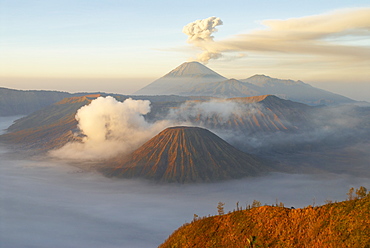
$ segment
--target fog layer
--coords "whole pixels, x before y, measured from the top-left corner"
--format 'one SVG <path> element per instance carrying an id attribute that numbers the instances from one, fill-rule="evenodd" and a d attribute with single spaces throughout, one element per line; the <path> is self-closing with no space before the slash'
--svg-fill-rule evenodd
<path id="1" fill-rule="evenodd" d="M 234 209 L 237 202 L 244 207 L 255 199 L 259 200 L 264 204 L 274 204 L 281 201 L 287 206 L 301 207 L 314 204 L 323 204 L 326 199 L 339 201 L 346 199 L 346 193 L 350 187 L 370 186 L 368 178 L 334 174 L 306 175 L 271 174 L 265 177 L 249 178 L 214 184 L 179 185 L 175 184 L 161 185 L 135 180 L 113 180 L 94 173 L 82 172 L 61 162 L 49 160 L 35 159 L 26 161 L 7 158 L 4 147 L 1 147 L 0 174 L 0 200 L 1 204 L 0 217 L 0 247 L 61 247 L 97 247 L 125 247 L 129 248 L 140 247 L 156 247 L 166 239 L 173 231 L 186 222 L 190 222 L 195 214 L 201 216 L 217 214 L 217 202 L 224 202 L 226 211 Z"/>

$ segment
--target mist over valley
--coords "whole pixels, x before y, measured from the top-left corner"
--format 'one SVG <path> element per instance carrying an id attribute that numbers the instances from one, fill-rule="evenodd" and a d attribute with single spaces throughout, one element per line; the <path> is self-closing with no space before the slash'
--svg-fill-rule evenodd
<path id="1" fill-rule="evenodd" d="M 307 99 L 297 102 L 278 94 L 244 95 L 229 96 L 241 89 L 241 83 L 232 80 L 225 82 L 215 92 L 207 89 L 212 80 L 219 80 L 221 76 L 197 63 L 185 63 L 144 89 L 168 90 L 169 77 L 181 84 L 189 83 L 199 90 L 185 89 L 195 94 L 165 95 L 124 95 L 100 93 L 76 94 L 18 116 L 9 116 L 9 110 L 0 117 L 0 129 L 4 131 L 0 137 L 0 199 L 2 203 L 0 233 L 1 247 L 157 247 L 178 227 L 193 220 L 194 213 L 199 217 L 217 214 L 217 203 L 224 202 L 226 212 L 235 210 L 237 203 L 244 208 L 256 199 L 263 204 L 272 205 L 282 202 L 288 207 L 302 208 L 308 205 L 321 205 L 329 201 L 345 201 L 348 188 L 369 187 L 370 169 L 369 141 L 370 127 L 370 109 L 367 105 L 319 91 L 329 98 L 321 100 L 311 95 L 310 105 Z M 254 88 L 283 85 L 283 89 L 291 87 L 310 87 L 301 82 L 285 81 L 259 76 Z M 18 115 L 23 108 L 18 106 L 13 113 Z M 17 99 L 7 101 L 9 107 Z M 28 92 L 18 92 L 20 97 Z"/>

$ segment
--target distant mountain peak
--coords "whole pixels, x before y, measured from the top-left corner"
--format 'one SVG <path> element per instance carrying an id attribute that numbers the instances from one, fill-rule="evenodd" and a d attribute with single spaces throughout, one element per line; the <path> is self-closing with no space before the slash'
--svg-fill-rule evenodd
<path id="1" fill-rule="evenodd" d="M 273 79 L 271 77 L 263 74 L 256 74 L 252 76 L 248 79 L 253 79 L 251 78 L 258 79 L 256 78 L 263 79 Z"/>
<path id="2" fill-rule="evenodd" d="M 289 79 L 286 80 L 282 79 L 272 78 L 272 77 L 261 74 L 257 74 L 245 79 L 240 81 L 250 83 L 261 87 L 281 85 L 285 85 L 289 86 L 296 85 L 301 85 L 305 84 L 301 81 L 296 81 Z"/>
<path id="3" fill-rule="evenodd" d="M 168 73 L 163 77 L 191 77 L 198 76 L 196 77 L 205 76 L 210 76 L 219 77 L 225 79 L 227 79 L 209 68 L 202 64 L 198 62 L 194 61 L 190 62 L 186 62 L 182 64 Z"/>

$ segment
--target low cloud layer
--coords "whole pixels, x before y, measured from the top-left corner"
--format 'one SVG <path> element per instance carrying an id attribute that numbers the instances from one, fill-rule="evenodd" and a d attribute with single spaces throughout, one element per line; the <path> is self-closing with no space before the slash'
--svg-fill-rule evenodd
<path id="1" fill-rule="evenodd" d="M 51 155 L 59 158 L 80 159 L 105 159 L 120 154 L 126 154 L 132 151 L 168 126 L 169 122 L 163 121 L 157 122 L 153 124 L 149 123 L 144 119 L 144 115 L 150 112 L 150 101 L 146 100 L 137 100 L 127 99 L 123 102 L 118 101 L 112 97 L 109 96 L 104 98 L 100 97 L 94 100 L 89 104 L 79 109 L 76 115 L 76 120 L 78 121 L 79 135 L 83 135 L 82 142 L 70 142 L 60 149 L 51 152 Z"/>
<path id="2" fill-rule="evenodd" d="M 211 59 L 216 59 L 229 52 L 240 52 L 253 53 L 263 55 L 273 54 L 277 57 L 279 54 L 302 55 L 312 56 L 318 61 L 324 61 L 334 63 L 337 58 L 343 59 L 342 63 L 346 63 L 346 61 L 356 62 L 362 68 L 365 62 L 370 60 L 370 47 L 363 42 L 370 39 L 370 8 L 356 8 L 354 9 L 344 9 L 318 15 L 282 20 L 266 20 L 261 22 L 265 29 L 258 29 L 243 34 L 239 34 L 222 40 L 214 41 L 213 37 L 210 39 L 198 40 L 192 38 L 192 33 L 188 32 L 186 27 L 194 25 L 196 23 L 209 22 L 210 18 L 194 22 L 189 24 L 184 28 L 183 32 L 188 35 L 188 42 L 199 48 L 203 51 L 198 57 L 199 61 L 207 62 Z M 215 20 L 220 18 L 212 17 Z"/>
<path id="3" fill-rule="evenodd" d="M 148 247 L 156 247 L 161 243 L 176 229 L 193 218 L 193 214 L 204 216 L 217 214 L 217 205 L 220 201 L 225 203 L 225 211 L 236 209 L 236 202 L 244 207 L 255 199 L 271 205 L 281 201 L 288 207 L 301 207 L 314 204 L 324 204 L 325 200 L 341 201 L 345 199 L 349 188 L 363 186 L 370 188 L 369 179 L 365 178 L 336 174 L 304 175 L 272 174 L 265 177 L 249 178 L 220 183 L 188 185 L 157 185 L 138 180 L 114 180 L 92 173 L 78 173 L 76 169 L 60 162 L 51 161 L 13 160 L 1 159 L 0 164 L 0 199 L 1 203 L 0 216 L 0 238 L 2 247 L 89 247 L 93 248 L 102 247 L 112 248 L 117 247 L 137 248 Z"/>

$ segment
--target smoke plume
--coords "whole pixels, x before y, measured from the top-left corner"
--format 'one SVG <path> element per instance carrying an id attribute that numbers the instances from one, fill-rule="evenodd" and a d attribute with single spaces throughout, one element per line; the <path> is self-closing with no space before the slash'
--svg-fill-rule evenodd
<path id="1" fill-rule="evenodd" d="M 151 111 L 149 100 L 134 100 L 130 98 L 121 103 L 112 97 L 109 96 L 104 98 L 100 97 L 92 101 L 90 105 L 84 106 L 79 109 L 76 115 L 76 119 L 78 122 L 78 127 L 80 131 L 79 135 L 83 135 L 82 143 L 76 142 L 68 143 L 60 149 L 51 152 L 51 155 L 62 158 L 77 159 L 91 159 L 91 160 L 108 158 L 118 154 L 127 153 L 132 151 L 169 125 L 168 121 L 162 121 L 151 124 L 146 121 L 143 116 Z"/>
<path id="2" fill-rule="evenodd" d="M 301 63 L 302 57 L 308 55 L 313 57 L 314 63 L 321 63 L 331 61 L 338 61 L 338 58 L 342 58 L 343 70 L 347 67 L 345 62 L 349 60 L 353 68 L 359 67 L 363 68 L 364 62 L 368 63 L 370 54 L 370 50 L 368 46 L 354 43 L 348 43 L 348 36 L 356 37 L 360 40 L 369 39 L 370 35 L 370 23 L 369 18 L 370 12 L 370 8 L 356 8 L 354 9 L 344 9 L 322 14 L 282 20 L 264 20 L 260 23 L 266 27 L 262 29 L 256 29 L 246 33 L 241 33 L 225 39 L 214 41 L 211 34 L 216 31 L 215 27 L 222 24 L 221 18 L 213 17 L 196 21 L 185 26 L 183 32 L 188 35 L 188 43 L 192 44 L 204 52 L 197 56 L 199 61 L 206 62 L 210 59 L 216 59 L 220 57 L 225 53 L 234 53 L 247 52 L 254 55 L 261 55 L 271 62 L 271 55 L 280 63 L 285 59 L 287 55 L 291 54 L 291 58 L 296 59 Z M 335 66 L 335 72 L 341 71 Z M 353 66 L 352 62 L 357 62 L 356 66 Z M 293 57 L 297 55 L 303 55 L 301 56 Z"/>
<path id="3" fill-rule="evenodd" d="M 211 17 L 201 20 L 197 20 L 184 26 L 183 31 L 188 37 L 187 42 L 196 46 L 197 47 L 202 49 L 204 51 L 198 55 L 198 61 L 205 63 L 212 59 L 217 59 L 222 55 L 216 50 L 212 49 L 207 46 L 207 44 L 214 42 L 212 34 L 217 31 L 216 26 L 222 25 L 223 23 L 221 19 L 216 17 Z"/>
<path id="4" fill-rule="evenodd" d="M 221 100 L 211 100 L 203 102 L 191 101 L 186 102 L 177 108 L 171 110 L 166 118 L 175 121 L 185 123 L 192 123 L 192 125 L 198 125 L 202 126 L 206 128 L 211 128 L 206 124 L 212 119 L 217 120 L 217 124 L 223 125 L 233 119 L 237 118 L 246 117 L 246 116 L 255 114 L 262 108 L 256 103 L 243 104 L 238 102 L 233 101 Z"/>

